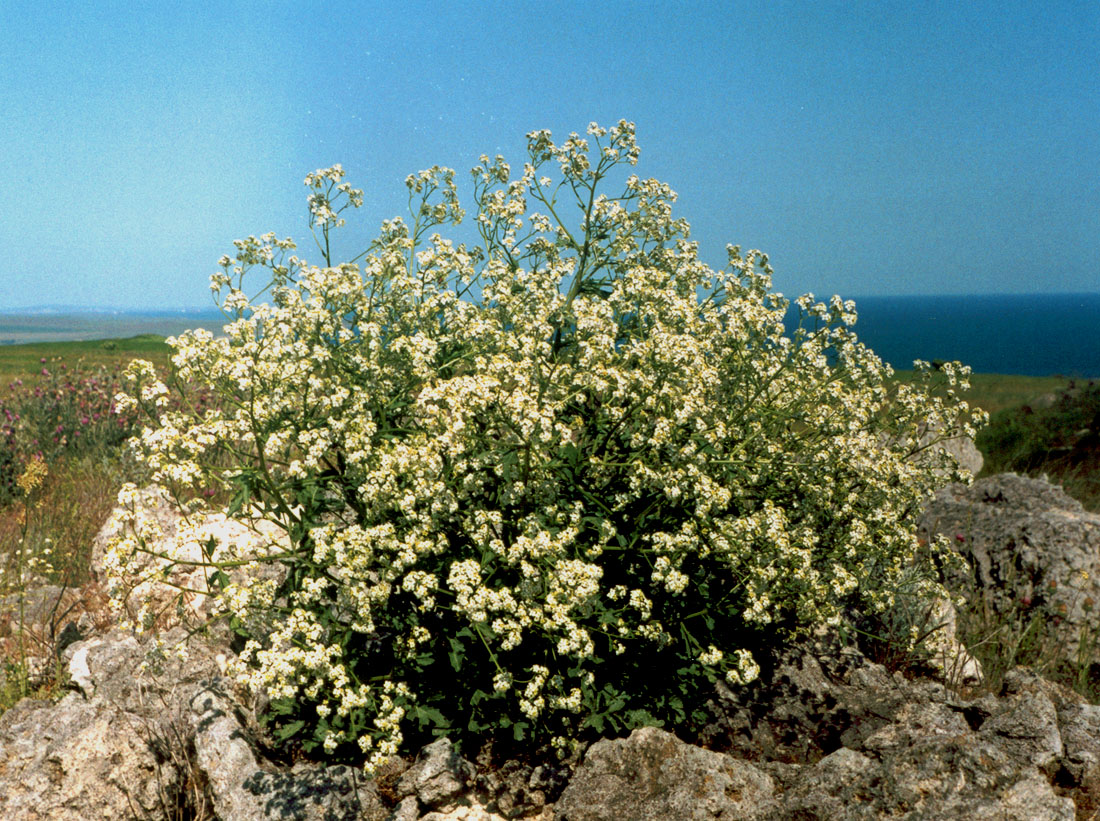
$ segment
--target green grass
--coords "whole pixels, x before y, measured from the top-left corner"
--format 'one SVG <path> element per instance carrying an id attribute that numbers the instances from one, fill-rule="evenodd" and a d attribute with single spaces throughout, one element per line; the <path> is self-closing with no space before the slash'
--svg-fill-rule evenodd
<path id="1" fill-rule="evenodd" d="M 968 402 L 992 414 L 1003 409 L 1025 405 L 1045 394 L 1054 393 L 1067 386 L 1069 379 L 1059 376 L 1047 376 L 1043 377 L 993 374 L 971 374 L 971 389 L 965 397 Z M 915 371 L 896 371 L 896 380 L 904 382 L 914 381 Z"/>
<path id="2" fill-rule="evenodd" d="M 108 369 L 124 365 L 134 358 L 149 359 L 158 365 L 166 366 L 171 350 L 165 342 L 165 338 L 154 334 L 144 334 L 128 338 L 90 341 L 47 342 L 0 346 L 0 389 L 6 389 L 8 384 L 16 379 L 27 380 L 41 371 L 43 358 L 49 363 L 62 362 L 72 365 L 79 361 L 88 366 L 104 365 Z"/>
<path id="3" fill-rule="evenodd" d="M 1067 493 L 1082 502 L 1086 509 L 1100 513 L 1100 381 L 1069 381 L 1039 402 L 1034 401 L 1000 410 L 992 415 L 989 426 L 979 433 L 976 442 L 986 460 L 983 475 L 1011 471 L 1032 476 L 1045 476 L 1064 487 Z"/>

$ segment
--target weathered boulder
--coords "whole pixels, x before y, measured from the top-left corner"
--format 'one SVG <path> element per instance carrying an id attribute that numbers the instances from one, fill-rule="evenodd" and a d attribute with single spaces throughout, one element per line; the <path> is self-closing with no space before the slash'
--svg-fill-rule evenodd
<path id="1" fill-rule="evenodd" d="M 142 724 L 132 715 L 102 703 L 89 705 L 76 697 L 58 705 L 26 699 L 0 717 L 0 817 L 14 821 L 45 819 L 52 821 L 85 821 L 90 818 L 128 817 L 132 804 L 152 814 L 158 807 L 158 761 L 141 736 Z M 179 775 L 169 771 L 163 775 L 174 781 Z"/>
<path id="2" fill-rule="evenodd" d="M 975 476 L 981 471 L 985 460 L 971 437 L 961 435 L 949 438 L 943 438 L 939 427 L 924 425 L 915 452 L 910 456 L 913 460 L 919 462 L 939 459 L 945 453 L 961 468 Z M 880 440 L 884 445 L 893 441 L 889 435 L 882 434 Z M 936 473 L 943 474 L 943 468 L 938 465 Z"/>
<path id="3" fill-rule="evenodd" d="M 717 699 L 711 704 L 714 719 L 703 731 L 699 740 L 705 745 L 752 761 L 812 762 L 842 747 L 860 748 L 865 739 L 896 720 L 896 716 L 916 703 L 946 702 L 948 691 L 941 684 L 929 681 L 909 682 L 899 674 L 891 675 L 881 665 L 873 664 L 855 648 L 839 641 L 836 636 L 824 636 L 782 652 L 771 670 L 765 669 L 757 680 L 736 690 L 719 683 Z M 952 732 L 966 724 L 952 721 L 947 730 Z"/>
<path id="4" fill-rule="evenodd" d="M 445 810 L 431 811 L 424 815 L 418 816 L 418 821 L 505 821 L 505 817 L 489 811 L 475 798 L 466 801 Z M 530 819 L 530 821 L 539 821 L 539 819 Z"/>
<path id="5" fill-rule="evenodd" d="M 1082 708 L 1080 697 L 1022 670 L 1008 675 L 1004 693 L 968 701 L 936 681 L 909 680 L 865 659 L 856 649 L 822 641 L 784 653 L 776 667 L 752 685 L 735 691 L 724 688 L 712 707 L 716 719 L 702 734 L 707 745 L 748 761 L 773 777 L 777 787 L 772 803 L 764 802 L 752 811 L 769 818 L 854 819 L 892 817 L 1073 819 L 1073 799 L 1056 794 L 1052 778 L 1064 787 L 1086 789 L 1096 748 L 1090 746 L 1092 714 Z M 1072 747 L 1063 740 L 1063 732 L 1074 739 Z"/>
<path id="6" fill-rule="evenodd" d="M 0 597 L 0 654 L 7 658 L 17 658 L 23 652 L 29 685 L 33 688 L 52 680 L 56 673 L 58 657 L 67 647 L 85 637 L 108 627 L 110 623 L 104 608 L 105 597 L 95 583 L 74 589 L 51 584 L 41 578 L 26 579 L 23 594 L 13 593 Z M 7 682 L 7 670 L 0 665 L 0 686 Z"/>
<path id="7" fill-rule="evenodd" d="M 397 781 L 397 794 L 403 798 L 414 794 L 421 804 L 431 809 L 445 806 L 465 791 L 474 776 L 474 766 L 457 754 L 448 738 L 440 738 L 420 750 L 415 762 Z"/>
<path id="8" fill-rule="evenodd" d="M 599 741 L 588 750 L 580 767 L 555 806 L 555 819 L 562 821 L 617 821 L 628 818 L 640 821 L 692 820 L 748 818 L 770 802 L 774 787 L 771 778 L 750 763 L 684 743 L 671 734 L 656 728 L 649 727 L 635 730 L 629 738 Z"/>
<path id="9" fill-rule="evenodd" d="M 264 821 L 268 819 L 297 819 L 301 821 L 356 821 L 363 819 L 380 821 L 390 813 L 378 795 L 375 785 L 367 781 L 360 771 L 344 766 L 323 767 L 300 764 L 288 771 L 274 768 L 259 757 L 238 714 L 240 707 L 234 702 L 228 682 L 221 678 L 204 683 L 189 704 L 197 771 L 202 773 L 209 785 L 213 808 L 218 818 L 236 821 Z"/>
<path id="10" fill-rule="evenodd" d="M 494 762 L 491 747 L 483 748 L 478 758 L 474 792 L 484 804 L 495 812 L 508 818 L 537 816 L 553 805 L 569 781 L 573 769 L 568 761 L 551 760 L 540 763 L 532 763 L 511 759 Z"/>
<path id="11" fill-rule="evenodd" d="M 984 458 L 972 439 L 966 435 L 937 441 L 932 447 L 941 449 L 951 455 L 960 466 L 975 476 L 981 472 L 984 464 Z M 922 443 L 926 444 L 932 442 L 938 434 L 930 431 L 922 439 Z"/>
<path id="12" fill-rule="evenodd" d="M 72 645 L 65 654 L 74 674 L 74 689 L 58 703 L 24 700 L 0 717 L 0 817 L 7 819 L 75 819 L 129 817 L 137 810 L 152 818 L 162 818 L 185 776 L 173 762 L 157 754 L 154 737 L 166 734 L 165 723 L 171 721 L 171 692 L 192 685 L 213 666 L 211 657 L 198 649 L 186 662 L 174 656 L 163 656 L 151 645 L 140 645 L 134 638 L 118 634 Z M 160 668 L 165 678 L 159 682 L 149 669 L 149 661 Z"/>
<path id="13" fill-rule="evenodd" d="M 111 547 L 122 536 L 140 532 L 146 540 L 147 550 L 128 558 L 126 602 L 130 615 L 143 614 L 144 628 L 155 626 L 162 629 L 178 624 L 201 624 L 217 610 L 216 598 L 207 594 L 208 579 L 215 570 L 209 566 L 208 544 L 237 557 L 275 554 L 287 545 L 286 534 L 274 524 L 259 517 L 249 522 L 219 514 L 185 516 L 177 505 L 158 488 L 148 487 L 135 491 L 133 507 L 118 506 L 92 542 L 91 571 L 96 581 L 104 585 L 119 583 L 118 564 Z M 237 568 L 229 572 L 230 579 L 238 582 L 262 576 L 277 576 L 281 571 L 276 563 L 268 563 L 258 567 Z M 179 563 L 168 563 L 155 554 L 171 554 Z"/>
<path id="14" fill-rule="evenodd" d="M 951 732 L 923 730 L 911 717 L 901 719 L 906 728 L 883 727 L 890 741 L 871 735 L 862 751 L 843 746 L 812 763 L 775 765 L 735 758 L 688 745 L 662 730 L 647 728 L 635 731 L 628 739 L 599 742 L 592 747 L 555 808 L 555 819 L 562 821 L 607 821 L 655 819 L 723 819 L 745 821 L 813 819 L 836 821 L 889 818 L 1026 819 L 1030 821 L 1072 821 L 1075 812 L 1072 800 L 1056 795 L 1047 777 L 1036 767 L 1021 763 L 992 739 L 974 733 L 961 721 Z M 781 778 L 771 778 L 767 772 L 783 773 Z"/>
<path id="15" fill-rule="evenodd" d="M 1057 485 L 1008 473 L 977 480 L 972 486 L 952 485 L 939 492 L 927 505 L 920 521 L 921 532 L 927 539 L 942 533 L 970 565 L 970 574 L 949 580 L 955 590 L 1007 623 L 1035 618 L 1049 646 L 1058 650 L 1059 658 L 1072 665 L 1079 665 L 1082 646 L 1090 657 L 1083 662 L 1096 661 L 1095 622 L 1100 609 L 1100 515 L 1089 513 Z"/>
<path id="16" fill-rule="evenodd" d="M 70 821 L 105 818 L 171 819 L 188 800 L 205 802 L 224 821 L 279 819 L 283 821 L 383 821 L 391 812 L 359 770 L 301 763 L 290 769 L 268 762 L 256 751 L 246 707 L 220 675 L 225 645 L 194 639 L 184 644 L 185 632 L 177 628 L 159 639 L 116 631 L 74 644 L 65 653 L 73 688 L 59 703 L 25 700 L 0 717 L 0 817 L 8 821 L 43 819 Z"/>
<path id="17" fill-rule="evenodd" d="M 975 686 L 981 684 L 984 679 L 984 672 L 981 664 L 970 652 L 958 637 L 958 614 L 955 604 L 946 598 L 941 598 L 933 603 L 928 613 L 928 625 L 935 630 L 925 639 L 923 647 L 927 654 L 925 663 L 940 680 L 954 685 Z"/>
<path id="18" fill-rule="evenodd" d="M 807 818 L 851 821 L 890 818 L 923 819 L 1017 819 L 1021 821 L 1073 821 L 1075 812 L 1072 800 L 1057 796 L 1046 778 L 1035 768 L 1020 768 L 992 743 L 963 734 L 930 738 L 880 758 L 843 747 L 803 770 L 774 808 L 768 808 L 756 817 L 788 821 Z"/>

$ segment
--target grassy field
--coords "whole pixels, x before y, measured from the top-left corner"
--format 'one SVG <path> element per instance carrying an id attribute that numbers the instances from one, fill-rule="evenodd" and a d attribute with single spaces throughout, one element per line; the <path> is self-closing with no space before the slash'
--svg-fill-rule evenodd
<path id="1" fill-rule="evenodd" d="M 971 389 L 965 398 L 972 404 L 992 414 L 1005 409 L 1026 405 L 1047 394 L 1054 393 L 1067 386 L 1069 380 L 1060 376 L 1050 376 L 1042 377 L 994 374 L 973 374 L 970 379 Z M 900 381 L 911 381 L 915 375 L 915 371 L 896 371 L 896 378 Z"/>
<path id="2" fill-rule="evenodd" d="M 109 369 L 124 365 L 135 357 L 149 359 L 159 366 L 167 366 L 170 350 L 161 336 L 145 334 L 129 338 L 95 341 L 53 342 L 0 346 L 0 391 L 15 379 L 27 380 L 40 373 L 44 359 L 48 362 L 65 362 L 71 366 L 80 360 L 89 366 L 103 366 Z M 1027 404 L 1046 394 L 1056 393 L 1067 386 L 1069 380 L 1059 376 L 1040 377 L 991 374 L 974 374 L 971 378 L 972 388 L 967 398 L 973 404 L 992 414 L 998 411 Z M 895 375 L 901 381 L 911 381 L 915 372 L 900 370 Z"/>
<path id="3" fill-rule="evenodd" d="M 129 338 L 98 341 L 43 342 L 20 345 L 10 345 L 0 346 L 0 391 L 6 391 L 10 383 L 17 379 L 28 380 L 40 373 L 43 366 L 52 362 L 57 363 L 64 362 L 71 367 L 80 361 L 89 367 L 102 366 L 112 370 L 123 366 L 134 358 L 146 358 L 161 366 L 167 366 L 170 350 L 160 335 L 145 334 Z"/>

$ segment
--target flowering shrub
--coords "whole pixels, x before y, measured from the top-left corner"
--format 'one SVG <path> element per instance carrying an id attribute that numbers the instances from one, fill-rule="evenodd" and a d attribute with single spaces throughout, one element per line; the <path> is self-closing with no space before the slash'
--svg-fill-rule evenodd
<path id="1" fill-rule="evenodd" d="M 948 363 L 946 399 L 933 397 L 927 383 L 892 386 L 890 369 L 855 339 L 853 303 L 799 298 L 799 328 L 785 331 L 786 299 L 772 291 L 767 257 L 731 246 L 722 272 L 702 264 L 667 185 L 626 173 L 639 157 L 632 123 L 554 143 L 546 130 L 528 135 L 528 160 L 516 178 L 503 158 L 482 157 L 473 174 L 478 245 L 455 244 L 436 230 L 462 218 L 452 171 L 436 167 L 408 177 L 412 222 L 393 218 L 356 262 L 336 262 L 330 235 L 362 198 L 337 165 L 305 177 L 320 267 L 293 255 L 294 243 L 271 234 L 239 241 L 211 282 L 229 318 L 223 338 L 195 330 L 173 341 L 176 378 L 210 386 L 221 402 L 201 412 L 168 408 L 169 391 L 147 364 L 134 363 L 123 407 L 144 406 L 152 420 L 133 444 L 135 452 L 196 524 L 218 512 L 198 490 L 216 483 L 232 491 L 231 517 L 276 522 L 286 537 L 251 546 L 207 543 L 209 577 L 244 643 L 237 675 L 268 692 L 281 737 L 326 750 L 365 753 L 371 766 L 431 733 L 465 737 L 501 735 L 568 748 L 584 735 L 661 722 L 683 727 L 696 718 L 701 693 L 720 678 L 737 687 L 756 677 L 762 649 L 817 626 L 839 624 L 849 608 L 885 612 L 902 590 L 926 599 L 944 594 L 914 533 L 918 505 L 935 487 L 962 474 L 934 439 L 974 432 L 975 417 L 955 393 L 969 372 Z M 133 526 L 110 554 L 120 591 L 133 555 L 153 549 L 154 534 L 139 523 L 135 488 L 124 488 Z M 249 583 L 227 571 L 273 561 L 284 571 Z M 159 555 L 169 563 L 183 546 L 170 543 Z"/>

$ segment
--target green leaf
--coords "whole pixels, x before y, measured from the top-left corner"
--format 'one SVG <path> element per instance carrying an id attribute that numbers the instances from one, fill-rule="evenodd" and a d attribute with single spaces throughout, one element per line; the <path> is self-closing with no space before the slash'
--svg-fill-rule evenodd
<path id="1" fill-rule="evenodd" d="M 624 717 L 626 721 L 626 726 L 631 729 L 635 729 L 648 726 L 662 727 L 666 724 L 647 710 L 641 709 L 627 711 Z"/>
<path id="2" fill-rule="evenodd" d="M 584 727 L 590 727 L 600 734 L 604 731 L 605 721 L 603 714 L 592 714 L 585 719 L 581 726 Z"/>
<path id="3" fill-rule="evenodd" d="M 234 496 L 226 510 L 226 515 L 231 518 L 241 511 L 249 502 L 251 498 L 252 482 L 252 476 L 250 471 L 243 471 L 234 479 L 238 487 Z"/>
<path id="4" fill-rule="evenodd" d="M 305 721 L 298 720 L 278 728 L 276 731 L 276 735 L 280 741 L 285 741 L 297 734 L 305 725 Z"/>
<path id="5" fill-rule="evenodd" d="M 465 656 L 465 647 L 463 643 L 455 638 L 450 637 L 449 641 L 451 649 L 448 655 L 452 668 L 455 672 L 459 672 Z"/>
<path id="6" fill-rule="evenodd" d="M 228 585 L 230 581 L 228 574 L 221 570 L 217 570 L 210 576 L 209 583 L 212 588 L 220 590 L 224 590 Z"/>
<path id="7" fill-rule="evenodd" d="M 415 708 L 414 713 L 419 723 L 419 727 L 422 731 L 426 726 L 430 725 L 434 727 L 449 727 L 450 723 L 438 709 L 419 705 Z"/>
<path id="8" fill-rule="evenodd" d="M 240 619 L 234 614 L 229 620 L 229 626 L 231 631 L 238 636 L 247 638 L 251 638 L 251 633 L 245 629 Z"/>

